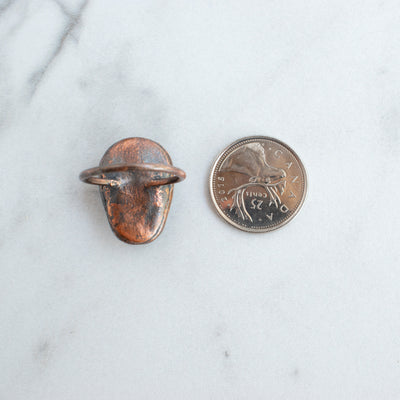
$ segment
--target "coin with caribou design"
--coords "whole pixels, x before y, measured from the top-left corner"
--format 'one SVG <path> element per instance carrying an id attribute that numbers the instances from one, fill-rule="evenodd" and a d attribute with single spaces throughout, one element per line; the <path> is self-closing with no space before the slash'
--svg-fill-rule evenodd
<path id="1" fill-rule="evenodd" d="M 210 179 L 210 193 L 215 206 L 219 214 L 232 225 L 242 230 L 250 232 L 267 232 L 283 226 L 295 216 L 303 204 L 306 193 L 307 181 L 306 173 L 303 164 L 297 155 L 289 146 L 278 140 L 268 137 L 254 136 L 240 139 L 229 146 L 219 155 L 212 168 Z"/>

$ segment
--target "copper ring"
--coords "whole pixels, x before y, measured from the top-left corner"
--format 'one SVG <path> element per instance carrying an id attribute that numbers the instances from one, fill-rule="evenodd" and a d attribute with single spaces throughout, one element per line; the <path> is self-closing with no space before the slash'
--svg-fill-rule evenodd
<path id="1" fill-rule="evenodd" d="M 129 244 L 141 244 L 148 243 L 156 239 L 163 229 L 170 209 L 174 188 L 174 184 L 185 179 L 185 172 L 173 166 L 170 155 L 161 145 L 147 138 L 131 137 L 116 142 L 107 150 L 101 159 L 98 167 L 87 169 L 80 173 L 79 178 L 84 182 L 99 185 L 100 194 L 110 227 L 118 238 Z"/>
<path id="2" fill-rule="evenodd" d="M 163 174 L 168 174 L 171 176 L 165 177 L 166 176 L 154 177 L 154 176 L 145 183 L 145 187 L 164 185 L 176 183 L 185 179 L 186 175 L 184 171 L 175 167 L 162 164 L 146 163 L 131 163 L 125 164 L 114 164 L 107 166 L 96 167 L 84 170 L 80 173 L 79 178 L 82 182 L 103 186 L 117 186 L 125 183 L 121 180 L 113 179 L 105 177 L 108 173 L 121 172 L 136 171 L 134 170 L 153 172 L 159 172 Z"/>

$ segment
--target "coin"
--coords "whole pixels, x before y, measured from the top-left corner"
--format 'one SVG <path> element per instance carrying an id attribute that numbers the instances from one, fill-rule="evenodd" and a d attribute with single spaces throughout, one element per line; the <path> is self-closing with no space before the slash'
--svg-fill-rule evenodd
<path id="1" fill-rule="evenodd" d="M 228 146 L 218 157 L 213 166 L 210 177 L 210 191 L 213 202 L 219 214 L 229 223 L 239 229 L 250 232 L 267 232 L 280 228 L 291 220 L 297 214 L 303 203 L 306 195 L 307 181 L 306 173 L 302 162 L 294 151 L 284 143 L 276 139 L 262 136 L 253 136 L 240 139 Z"/>

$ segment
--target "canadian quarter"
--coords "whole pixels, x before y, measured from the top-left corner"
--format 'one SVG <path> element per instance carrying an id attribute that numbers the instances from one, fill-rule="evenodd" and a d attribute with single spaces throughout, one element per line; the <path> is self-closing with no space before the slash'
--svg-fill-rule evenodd
<path id="1" fill-rule="evenodd" d="M 294 151 L 284 143 L 276 139 L 262 136 L 253 136 L 240 139 L 228 146 L 218 157 L 213 166 L 210 177 L 210 193 L 214 204 L 219 214 L 229 223 L 239 229 L 249 232 L 267 232 L 280 228 L 291 220 L 297 214 L 303 203 L 306 195 L 307 183 L 306 173 L 302 162 Z"/>

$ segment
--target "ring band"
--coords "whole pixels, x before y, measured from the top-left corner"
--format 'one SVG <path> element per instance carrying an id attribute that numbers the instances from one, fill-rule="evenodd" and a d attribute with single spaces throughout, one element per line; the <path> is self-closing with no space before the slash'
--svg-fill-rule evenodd
<path id="1" fill-rule="evenodd" d="M 186 175 L 184 171 L 175 167 L 162 164 L 144 163 L 131 163 L 127 164 L 114 164 L 106 166 L 101 166 L 88 169 L 81 172 L 79 178 L 82 182 L 103 186 L 117 186 L 122 183 L 118 180 L 104 177 L 107 173 L 118 172 L 125 172 L 138 170 L 152 172 L 160 172 L 164 174 L 168 174 L 171 176 L 165 177 L 160 177 L 160 179 L 152 179 L 145 183 L 145 187 L 171 184 L 179 182 L 185 179 Z"/>

